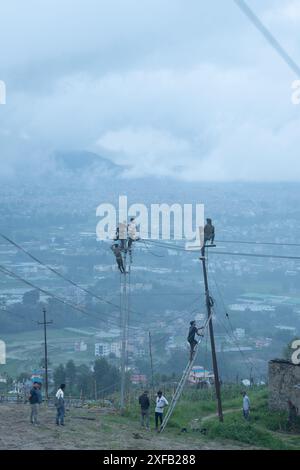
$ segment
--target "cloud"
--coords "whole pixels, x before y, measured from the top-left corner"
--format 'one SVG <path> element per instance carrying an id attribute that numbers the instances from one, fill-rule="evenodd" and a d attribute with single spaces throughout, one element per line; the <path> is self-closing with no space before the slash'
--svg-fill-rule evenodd
<path id="1" fill-rule="evenodd" d="M 300 0 L 289 0 L 291 1 L 282 2 L 277 6 L 271 8 L 264 13 L 264 18 L 269 20 L 275 23 L 285 26 L 287 25 L 292 26 L 295 24 L 300 24 Z"/>
<path id="2" fill-rule="evenodd" d="M 54 151 L 85 149 L 98 152 L 125 166 L 125 176 L 168 175 L 190 180 L 279 180 L 300 179 L 300 163 L 297 157 L 297 143 L 299 132 L 300 107 L 291 104 L 293 74 L 233 3 L 221 2 L 217 11 L 212 4 L 191 0 L 189 8 L 178 0 L 113 0 L 109 2 L 96 0 L 48 1 L 29 0 L 24 4 L 12 0 L 3 7 L 0 42 L 7 45 L 2 61 L 2 72 L 7 85 L 7 105 L 0 107 L 0 159 L 2 175 L 21 173 L 25 162 L 33 173 L 47 167 L 47 157 Z M 282 10 L 282 2 L 266 0 L 264 8 L 259 1 L 254 4 L 255 11 L 294 53 L 300 53 L 299 45 L 291 33 L 289 14 L 296 23 L 299 2 L 295 0 L 285 5 L 285 16 L 281 22 L 278 12 Z"/>
<path id="3" fill-rule="evenodd" d="M 124 159 L 131 168 L 125 174 L 125 176 L 162 175 L 174 175 L 177 169 L 184 167 L 183 159 L 191 155 L 192 149 L 190 143 L 186 140 L 178 138 L 166 131 L 150 128 L 139 128 L 135 129 L 129 128 L 125 128 L 117 131 L 110 131 L 103 135 L 97 142 L 100 152 L 110 153 L 112 157 L 116 156 L 117 163 L 121 163 Z"/>

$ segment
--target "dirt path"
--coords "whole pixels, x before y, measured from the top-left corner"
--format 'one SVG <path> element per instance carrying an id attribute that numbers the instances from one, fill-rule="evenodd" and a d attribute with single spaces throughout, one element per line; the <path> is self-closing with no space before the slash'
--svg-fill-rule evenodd
<path id="1" fill-rule="evenodd" d="M 183 450 L 210 449 L 249 449 L 249 447 L 228 442 L 224 443 L 209 441 L 197 433 L 172 435 L 167 431 L 162 436 L 152 431 L 148 432 L 143 431 L 132 423 L 127 423 L 125 418 L 120 419 L 117 415 L 113 415 L 107 410 L 72 409 L 67 415 L 65 427 L 57 427 L 54 423 L 55 408 L 46 409 L 43 404 L 39 415 L 40 425 L 34 426 L 29 423 L 29 416 L 30 410 L 28 405 L 18 404 L 0 404 L 0 449 L 99 449 L 110 450 L 125 449 L 168 450 L 179 449 Z"/>
<path id="2" fill-rule="evenodd" d="M 201 423 L 202 423 L 213 418 L 219 417 L 218 416 L 217 412 L 212 414 L 208 415 L 204 417 L 201 419 Z M 232 409 L 223 410 L 223 415 L 229 414 L 240 410 L 240 408 L 230 408 Z"/>

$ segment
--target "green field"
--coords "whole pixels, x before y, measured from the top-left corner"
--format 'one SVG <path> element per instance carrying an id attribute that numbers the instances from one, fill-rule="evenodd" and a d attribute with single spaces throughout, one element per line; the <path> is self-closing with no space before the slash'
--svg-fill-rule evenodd
<path id="1" fill-rule="evenodd" d="M 15 334 L 6 334 L 2 335 L 2 339 L 6 342 L 6 348 L 7 360 L 5 365 L 0 365 L 0 374 L 5 372 L 10 375 L 15 376 L 23 372 L 29 372 L 35 368 L 39 368 L 40 362 L 44 355 L 44 346 L 43 329 Z M 85 335 L 81 332 L 73 331 L 69 331 L 66 329 L 56 329 L 49 327 L 47 332 L 48 344 L 48 355 L 50 363 L 50 367 L 55 367 L 61 363 L 65 364 L 71 359 L 77 364 L 89 363 L 95 359 L 94 354 L 94 348 L 95 340 L 94 336 Z M 74 348 L 75 342 L 82 340 L 87 344 L 87 351 L 79 352 L 75 352 Z"/>

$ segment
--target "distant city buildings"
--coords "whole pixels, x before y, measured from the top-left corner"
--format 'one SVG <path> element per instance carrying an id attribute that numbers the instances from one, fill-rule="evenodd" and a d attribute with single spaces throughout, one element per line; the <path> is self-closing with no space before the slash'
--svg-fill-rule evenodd
<path id="1" fill-rule="evenodd" d="M 112 354 L 119 358 L 121 357 L 121 341 L 117 342 L 106 342 L 96 343 L 95 346 L 95 356 L 98 357 L 106 357 Z"/>

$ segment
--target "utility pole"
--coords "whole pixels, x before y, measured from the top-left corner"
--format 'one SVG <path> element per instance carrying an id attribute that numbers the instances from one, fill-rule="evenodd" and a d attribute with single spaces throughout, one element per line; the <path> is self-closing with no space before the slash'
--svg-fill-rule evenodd
<path id="1" fill-rule="evenodd" d="M 46 313 L 46 308 L 43 308 L 43 322 L 38 322 L 39 325 L 43 325 L 44 327 L 44 356 L 45 376 L 45 396 L 47 403 L 49 398 L 48 393 L 48 361 L 47 342 L 47 325 L 49 325 L 53 323 L 53 321 L 52 320 L 47 322 Z"/>
<path id="2" fill-rule="evenodd" d="M 151 333 L 149 330 L 149 352 L 150 356 L 151 374 L 151 385 L 153 397 L 154 397 L 154 382 L 153 365 L 152 348 L 152 340 Z"/>
<path id="3" fill-rule="evenodd" d="M 205 253 L 205 245 L 203 245 L 202 251 L 200 259 L 202 262 L 204 280 L 206 303 L 207 313 L 209 321 L 209 328 L 211 347 L 213 368 L 214 374 L 214 378 L 216 394 L 218 405 L 218 414 L 220 422 L 223 422 L 223 417 L 222 406 L 220 385 L 216 352 L 215 346 L 214 333 L 212 319 L 212 299 L 209 292 L 208 279 L 206 266 Z"/>
<path id="4" fill-rule="evenodd" d="M 126 371 L 126 367 L 127 343 L 126 339 L 127 335 L 126 336 L 127 324 L 127 315 L 126 311 L 127 307 L 126 302 L 127 292 L 127 288 L 126 284 L 127 282 L 126 275 L 127 277 L 126 270 L 127 269 L 126 262 L 126 254 L 124 260 L 124 265 L 125 273 L 121 275 L 121 303 L 120 307 L 121 319 L 122 339 L 121 362 L 121 375 L 120 408 L 122 413 L 125 408 L 125 391 Z M 125 280 L 122 282 L 122 278 Z"/>

